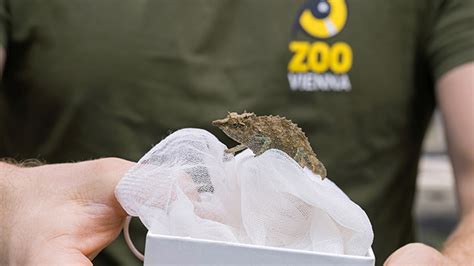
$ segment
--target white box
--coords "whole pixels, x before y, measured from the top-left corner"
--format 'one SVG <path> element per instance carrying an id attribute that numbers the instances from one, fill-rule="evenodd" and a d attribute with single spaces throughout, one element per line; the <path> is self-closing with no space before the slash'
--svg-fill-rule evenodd
<path id="1" fill-rule="evenodd" d="M 338 255 L 281 248 L 266 247 L 242 244 L 196 239 L 161 235 L 148 233 L 146 242 L 144 266 L 159 265 L 329 265 L 373 266 L 375 263 L 375 258 L 371 248 L 365 256 Z"/>

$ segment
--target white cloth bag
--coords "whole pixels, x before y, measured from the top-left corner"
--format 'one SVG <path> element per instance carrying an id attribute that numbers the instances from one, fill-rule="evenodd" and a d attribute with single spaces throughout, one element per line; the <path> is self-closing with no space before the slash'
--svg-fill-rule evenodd
<path id="1" fill-rule="evenodd" d="M 336 185 L 327 178 L 323 180 L 308 169 L 303 169 L 284 152 L 277 150 L 269 150 L 259 156 L 255 156 L 249 149 L 235 156 L 223 152 L 228 148 L 207 131 L 199 129 L 182 129 L 170 135 L 149 151 L 122 179 L 116 189 L 116 196 L 123 207 L 132 216 L 138 216 L 150 232 L 161 234 L 278 247 L 316 251 L 337 254 L 358 255 L 362 256 L 366 255 L 373 241 L 373 234 L 370 222 L 364 211 L 347 197 Z"/>

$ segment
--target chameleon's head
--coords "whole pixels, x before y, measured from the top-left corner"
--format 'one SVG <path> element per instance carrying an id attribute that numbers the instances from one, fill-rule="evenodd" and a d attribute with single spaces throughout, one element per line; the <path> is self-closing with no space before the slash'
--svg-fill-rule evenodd
<path id="1" fill-rule="evenodd" d="M 245 112 L 241 114 L 234 112 L 229 112 L 227 117 L 223 119 L 216 120 L 212 122 L 213 125 L 218 127 L 228 136 L 234 140 L 238 142 L 242 143 L 244 137 L 248 135 L 248 131 L 252 129 L 252 121 L 257 116 L 253 113 L 249 113 Z"/>

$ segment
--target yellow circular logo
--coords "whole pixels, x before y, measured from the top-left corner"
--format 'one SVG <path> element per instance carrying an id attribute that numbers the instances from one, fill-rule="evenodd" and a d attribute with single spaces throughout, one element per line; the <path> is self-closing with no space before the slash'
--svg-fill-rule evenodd
<path id="1" fill-rule="evenodd" d="M 308 34 L 313 37 L 320 38 L 330 38 L 342 31 L 346 23 L 348 14 L 347 5 L 345 0 L 309 0 L 303 7 L 298 19 L 300 27 Z"/>

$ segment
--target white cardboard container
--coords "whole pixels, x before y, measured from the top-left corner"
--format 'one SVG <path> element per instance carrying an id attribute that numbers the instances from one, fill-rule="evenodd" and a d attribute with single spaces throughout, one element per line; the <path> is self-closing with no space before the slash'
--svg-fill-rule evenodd
<path id="1" fill-rule="evenodd" d="M 365 256 L 336 255 L 331 254 L 306 251 L 241 244 L 207 240 L 168 236 L 149 233 L 148 232 L 146 242 L 144 266 L 159 265 L 267 265 L 325 265 L 330 266 L 334 265 L 371 266 L 375 265 L 375 257 L 371 248 Z"/>

